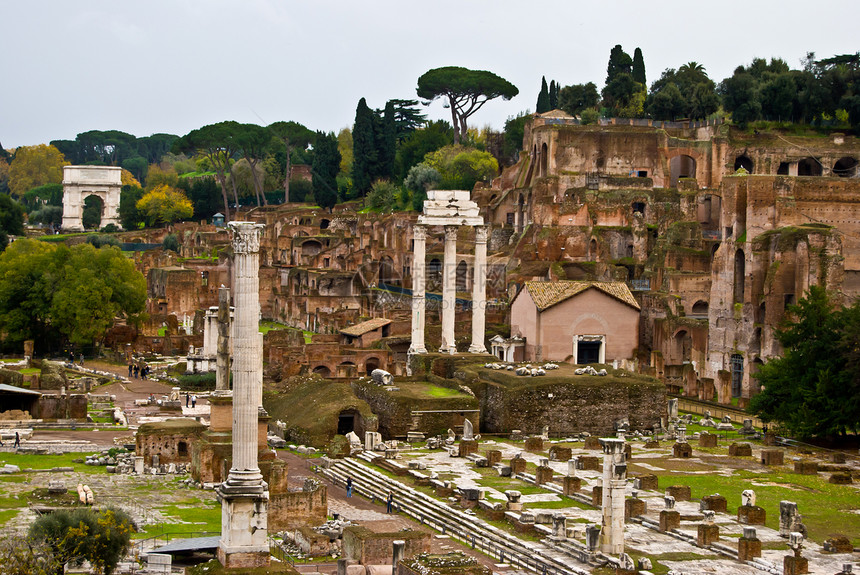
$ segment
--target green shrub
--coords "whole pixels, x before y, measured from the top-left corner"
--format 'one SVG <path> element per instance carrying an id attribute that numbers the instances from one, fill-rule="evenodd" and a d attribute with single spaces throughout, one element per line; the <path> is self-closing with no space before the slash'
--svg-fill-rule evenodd
<path id="1" fill-rule="evenodd" d="M 213 372 L 203 374 L 185 375 L 178 377 L 179 387 L 186 390 L 206 391 L 215 389 L 216 381 L 216 374 Z"/>

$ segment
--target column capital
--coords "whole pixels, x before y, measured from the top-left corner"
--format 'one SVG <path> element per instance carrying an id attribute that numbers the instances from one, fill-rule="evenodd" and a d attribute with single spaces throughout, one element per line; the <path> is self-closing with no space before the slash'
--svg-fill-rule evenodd
<path id="1" fill-rule="evenodd" d="M 258 253 L 260 248 L 260 239 L 265 225 L 253 222 L 232 221 L 228 223 L 228 229 L 232 232 L 231 243 L 234 253 L 241 254 L 249 254 Z"/>
<path id="2" fill-rule="evenodd" d="M 476 233 L 475 239 L 476 243 L 486 243 L 488 238 L 489 226 L 485 225 L 479 225 L 475 227 L 475 235 Z"/>
<path id="3" fill-rule="evenodd" d="M 413 226 L 413 239 L 418 240 L 426 240 L 427 232 L 427 225 L 417 224 Z"/>
<path id="4" fill-rule="evenodd" d="M 457 234 L 459 226 L 455 225 L 445 225 L 444 227 L 445 241 L 456 241 L 457 237 Z"/>

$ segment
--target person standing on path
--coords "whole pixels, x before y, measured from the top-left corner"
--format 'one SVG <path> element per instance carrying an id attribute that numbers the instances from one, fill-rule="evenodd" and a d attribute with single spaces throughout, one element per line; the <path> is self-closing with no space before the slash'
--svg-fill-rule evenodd
<path id="1" fill-rule="evenodd" d="M 191 404 L 192 408 L 196 408 L 197 396 L 195 395 L 194 394 L 191 398 Z"/>
<path id="2" fill-rule="evenodd" d="M 346 484 L 347 497 L 349 498 L 352 497 L 353 483 L 351 476 L 350 475 L 347 479 Z"/>
<path id="3" fill-rule="evenodd" d="M 20 437 L 18 432 L 16 431 L 15 435 L 14 446 L 17 449 L 20 445 Z"/>
<path id="4" fill-rule="evenodd" d="M 386 505 L 387 513 L 392 513 L 393 503 L 393 492 L 389 490 L 388 495 L 386 501 Z"/>
<path id="5" fill-rule="evenodd" d="M 128 366 L 128 377 L 131 378 L 132 378 L 133 368 L 133 364 L 131 361 Z"/>
<path id="6" fill-rule="evenodd" d="M 189 406 L 190 397 L 190 393 L 186 392 L 186 398 L 185 405 L 187 409 Z"/>

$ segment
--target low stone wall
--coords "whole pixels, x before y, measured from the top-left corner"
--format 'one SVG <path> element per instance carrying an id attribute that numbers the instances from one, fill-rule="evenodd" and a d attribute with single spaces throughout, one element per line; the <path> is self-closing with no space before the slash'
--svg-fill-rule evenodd
<path id="1" fill-rule="evenodd" d="M 44 395 L 39 398 L 37 413 L 33 414 L 34 416 L 44 420 L 69 419 L 86 420 L 87 416 L 87 396 L 83 394 L 65 395 Z"/>
<path id="2" fill-rule="evenodd" d="M 314 490 L 291 491 L 282 493 L 270 493 L 268 512 L 268 524 L 270 531 L 279 531 L 298 528 L 309 525 L 314 526 L 325 523 L 328 511 L 327 502 L 327 490 L 325 485 L 318 484 Z"/>
<path id="3" fill-rule="evenodd" d="M 430 533 L 418 531 L 403 531 L 391 533 L 373 533 L 369 529 L 358 526 L 351 526 L 344 529 L 343 536 L 343 545 L 344 557 L 359 561 L 362 565 L 375 564 L 390 564 L 393 556 L 393 540 L 404 540 L 406 544 L 404 556 L 409 557 L 430 551 Z"/>

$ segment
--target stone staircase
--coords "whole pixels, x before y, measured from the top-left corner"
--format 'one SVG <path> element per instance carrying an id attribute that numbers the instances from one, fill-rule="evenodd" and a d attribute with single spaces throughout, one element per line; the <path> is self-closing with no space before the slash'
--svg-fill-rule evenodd
<path id="1" fill-rule="evenodd" d="M 368 467 L 362 462 L 373 463 L 375 458 L 365 452 L 353 458 L 331 461 L 317 470 L 336 484 L 345 485 L 347 477 L 352 477 L 355 492 L 372 500 L 385 500 L 389 491 L 393 492 L 396 509 L 433 528 L 468 545 L 481 550 L 502 563 L 534 572 L 549 575 L 586 575 L 590 569 L 573 566 L 570 552 L 550 548 L 545 544 L 522 540 L 482 520 L 472 513 L 463 512 Z"/>

